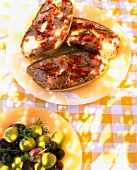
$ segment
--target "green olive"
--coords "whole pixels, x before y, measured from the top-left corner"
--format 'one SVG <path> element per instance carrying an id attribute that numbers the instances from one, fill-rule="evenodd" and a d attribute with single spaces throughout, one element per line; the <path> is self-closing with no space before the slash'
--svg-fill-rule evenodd
<path id="1" fill-rule="evenodd" d="M 36 144 L 35 140 L 33 138 L 29 137 L 30 138 L 23 138 L 19 143 L 19 148 L 22 149 L 20 150 L 24 152 L 29 151 L 35 148 Z"/>
<path id="2" fill-rule="evenodd" d="M 46 170 L 44 166 L 43 166 L 39 163 L 35 163 L 34 166 L 34 170 Z"/>
<path id="3" fill-rule="evenodd" d="M 13 170 L 21 170 L 23 165 L 23 163 L 20 156 L 18 156 L 14 157 L 14 159 L 12 165 Z"/>
<path id="4" fill-rule="evenodd" d="M 1 161 L 0 163 L 0 170 L 9 170 L 9 167 L 3 163 Z"/>
<path id="5" fill-rule="evenodd" d="M 35 163 L 34 166 L 34 170 L 39 170 L 40 166 L 40 163 Z"/>
<path id="6" fill-rule="evenodd" d="M 31 133 L 30 134 L 32 138 L 35 138 L 41 135 L 42 135 L 42 129 L 41 125 L 33 124 L 35 125 L 33 125 L 28 129 L 31 129 Z"/>
<path id="7" fill-rule="evenodd" d="M 34 166 L 34 170 L 46 170 L 44 166 L 43 166 L 39 163 L 35 163 Z"/>
<path id="8" fill-rule="evenodd" d="M 7 142 L 11 142 L 12 143 L 13 142 L 18 138 L 19 134 L 19 133 L 16 127 L 10 127 L 6 129 L 4 133 L 4 137 Z"/>
<path id="9" fill-rule="evenodd" d="M 65 136 L 63 132 L 59 131 L 57 132 L 56 132 L 52 135 L 51 140 L 57 143 L 57 147 L 60 148 L 62 147 L 65 139 Z"/>
<path id="10" fill-rule="evenodd" d="M 41 162 L 42 166 L 46 167 L 45 168 L 45 169 L 49 169 L 53 167 L 55 164 L 57 160 L 56 156 L 52 153 L 51 152 L 47 152 L 43 154 Z"/>
<path id="11" fill-rule="evenodd" d="M 41 166 L 37 169 L 40 170 L 46 170 L 44 166 Z"/>
<path id="12" fill-rule="evenodd" d="M 50 137 L 46 135 L 41 135 L 42 136 L 38 136 L 36 139 L 36 143 L 37 147 L 39 147 L 44 149 L 45 148 L 45 144 L 49 141 L 50 141 Z"/>

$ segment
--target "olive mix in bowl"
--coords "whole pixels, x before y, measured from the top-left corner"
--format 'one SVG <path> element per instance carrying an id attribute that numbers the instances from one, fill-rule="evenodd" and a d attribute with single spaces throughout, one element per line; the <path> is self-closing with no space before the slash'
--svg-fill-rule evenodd
<path id="1" fill-rule="evenodd" d="M 29 127 L 27 127 L 23 124 L 19 123 L 12 124 L 8 127 L 6 129 L 3 136 L 0 140 L 0 169 L 3 170 L 18 170 L 22 169 L 27 170 L 27 169 L 32 170 L 62 170 L 63 168 L 63 164 L 59 161 L 65 156 L 65 152 L 62 148 L 65 138 L 65 134 L 61 131 L 57 131 L 51 135 L 48 130 L 47 127 L 42 125 L 42 122 L 39 118 L 36 122 Z"/>

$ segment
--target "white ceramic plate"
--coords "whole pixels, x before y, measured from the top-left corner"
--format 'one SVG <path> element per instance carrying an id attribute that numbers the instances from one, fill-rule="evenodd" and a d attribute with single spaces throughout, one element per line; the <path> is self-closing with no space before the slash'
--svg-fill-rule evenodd
<path id="1" fill-rule="evenodd" d="M 111 18 L 113 17 L 108 17 L 106 13 L 99 9 L 91 6 L 84 5 L 81 3 L 74 3 L 74 16 L 81 17 L 98 22 L 106 26 L 114 31 L 119 35 L 121 40 L 120 45 L 119 51 L 116 57 L 109 60 L 108 68 L 101 76 L 89 84 L 79 88 L 72 90 L 64 92 L 57 92 L 47 91 L 38 86 L 30 77 L 30 76 L 26 74 L 26 67 L 32 63 L 32 59 L 26 59 L 22 56 L 20 46 L 22 39 L 23 35 L 30 25 L 32 20 L 35 16 L 39 8 L 36 1 L 23 1 L 16 0 L 17 6 L 15 10 L 13 8 L 14 14 L 13 16 L 11 13 L 11 20 L 10 35 L 8 44 L 7 49 L 7 56 L 10 69 L 13 75 L 18 82 L 24 89 L 28 91 L 35 96 L 43 100 L 53 103 L 67 105 L 77 105 L 92 102 L 101 98 L 107 95 L 117 88 L 126 75 L 129 67 L 131 58 L 130 53 L 130 47 L 129 42 L 125 34 L 120 26 L 116 21 Z M 15 5 L 11 5 L 14 8 Z"/>
<path id="2" fill-rule="evenodd" d="M 20 107 L 12 110 L 5 112 L 7 113 L 0 114 L 0 138 L 2 137 L 5 130 L 8 126 L 14 123 L 22 123 L 27 126 L 29 126 L 36 122 L 39 118 L 42 120 L 43 124 L 44 125 L 48 127 L 48 129 L 52 135 L 55 131 L 60 131 L 64 132 L 65 136 L 65 140 L 62 148 L 65 152 L 65 156 L 62 160 L 62 162 L 64 166 L 63 170 L 81 170 L 82 160 L 82 155 L 81 146 L 78 138 L 72 127 L 68 124 L 69 123 L 62 118 L 62 117 L 57 114 L 43 108 L 35 107 Z"/>

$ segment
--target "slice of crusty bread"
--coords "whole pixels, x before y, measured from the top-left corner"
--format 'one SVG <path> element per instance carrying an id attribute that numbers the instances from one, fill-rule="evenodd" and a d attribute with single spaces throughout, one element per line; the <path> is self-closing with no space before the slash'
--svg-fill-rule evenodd
<path id="1" fill-rule="evenodd" d="M 66 40 L 66 42 L 70 45 L 78 45 L 82 46 L 78 48 L 83 48 L 90 51 L 98 53 L 96 52 L 98 51 L 102 57 L 110 58 L 116 55 L 119 47 L 120 41 L 120 39 L 118 35 L 105 26 L 99 23 L 85 19 L 81 18 L 78 18 L 74 17 L 73 20 L 69 34 Z"/>
<path id="2" fill-rule="evenodd" d="M 52 53 L 59 48 L 66 38 L 69 32 L 73 17 L 73 6 L 71 1 L 69 0 L 59 0 L 61 1 L 55 0 L 47 0 L 41 7 L 36 16 L 33 20 L 31 25 L 27 31 L 26 32 L 22 40 L 21 46 L 21 50 L 22 54 L 26 57 L 29 57 L 37 55 L 45 55 L 51 53 Z"/>
<path id="3" fill-rule="evenodd" d="M 91 82 L 92 81 L 102 74 L 106 68 L 108 63 L 108 60 L 98 55 L 95 55 L 89 52 L 79 51 L 81 52 L 63 54 L 55 57 L 45 58 L 41 60 L 37 61 L 33 63 L 29 66 L 27 68 L 27 72 L 36 83 L 43 88 L 47 90 L 54 90 L 58 91 L 69 90 L 79 87 Z"/>

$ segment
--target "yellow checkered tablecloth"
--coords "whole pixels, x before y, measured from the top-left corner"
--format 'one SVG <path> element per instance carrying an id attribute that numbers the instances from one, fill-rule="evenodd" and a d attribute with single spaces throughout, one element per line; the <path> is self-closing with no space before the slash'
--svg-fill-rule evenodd
<path id="1" fill-rule="evenodd" d="M 94 102 L 86 104 L 73 106 L 63 105 L 59 105 L 47 102 L 37 98 L 27 92 L 19 85 L 11 74 L 7 66 L 6 57 L 6 46 L 7 38 L 9 34 L 8 30 L 10 21 L 10 17 L 11 9 L 10 0 L 0 0 L 0 112 L 6 111 L 16 107 L 25 106 L 33 106 L 44 107 L 57 113 L 67 120 L 69 124 L 73 127 L 79 138 L 81 144 L 83 156 L 82 157 L 82 170 L 121 170 L 119 169 L 128 170 L 137 170 L 137 0 L 77 0 L 77 2 L 84 2 L 89 5 L 97 7 L 104 10 L 108 13 L 120 24 L 130 41 L 131 49 L 131 61 L 128 73 L 117 89 L 113 90 L 110 94 Z M 38 0 L 32 0 L 34 1 L 38 3 Z M 27 6 L 23 6 L 22 8 L 27 8 Z"/>

